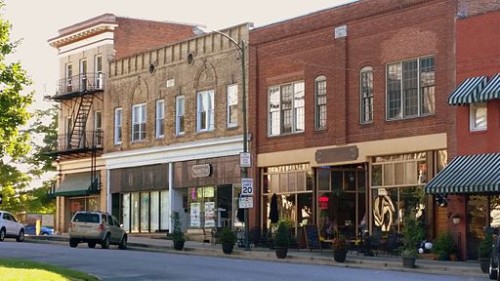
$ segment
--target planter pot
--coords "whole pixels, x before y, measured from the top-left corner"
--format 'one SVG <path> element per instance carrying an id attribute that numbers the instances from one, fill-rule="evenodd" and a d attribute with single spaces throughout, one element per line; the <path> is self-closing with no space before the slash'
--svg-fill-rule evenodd
<path id="1" fill-rule="evenodd" d="M 334 260 L 341 263 L 345 262 L 347 255 L 347 250 L 334 250 L 333 253 Z"/>
<path id="2" fill-rule="evenodd" d="M 480 267 L 482 272 L 485 273 L 489 273 L 489 271 L 490 259 L 480 258 L 479 261 Z"/>
<path id="3" fill-rule="evenodd" d="M 402 259 L 403 267 L 408 268 L 415 268 L 415 264 L 416 258 L 414 257 L 402 257 Z"/>
<path id="4" fill-rule="evenodd" d="M 173 244 L 174 249 L 177 250 L 183 250 L 185 242 L 186 241 L 174 241 Z"/>
<path id="5" fill-rule="evenodd" d="M 232 243 L 222 243 L 222 249 L 224 254 L 231 254 L 233 252 L 234 244 Z"/>
<path id="6" fill-rule="evenodd" d="M 280 259 L 282 259 L 286 258 L 288 250 L 288 248 L 286 247 L 276 247 L 275 249 L 276 257 Z"/>

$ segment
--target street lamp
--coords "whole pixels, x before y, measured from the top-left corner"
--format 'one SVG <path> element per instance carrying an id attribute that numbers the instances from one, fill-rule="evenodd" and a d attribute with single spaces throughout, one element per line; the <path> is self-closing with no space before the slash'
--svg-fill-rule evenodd
<path id="1" fill-rule="evenodd" d="M 224 37 L 230 41 L 238 50 L 241 63 L 242 79 L 242 108 L 243 130 L 243 152 L 244 154 L 248 153 L 248 138 L 247 115 L 247 107 L 246 78 L 245 55 L 246 44 L 244 40 L 239 43 L 228 35 L 220 31 L 214 30 L 209 31 L 220 35 Z M 246 250 L 250 249 L 248 236 L 249 232 L 249 219 L 248 208 L 244 208 L 245 232 L 245 246 Z M 248 178 L 248 168 L 245 166 L 241 166 L 241 178 Z"/>

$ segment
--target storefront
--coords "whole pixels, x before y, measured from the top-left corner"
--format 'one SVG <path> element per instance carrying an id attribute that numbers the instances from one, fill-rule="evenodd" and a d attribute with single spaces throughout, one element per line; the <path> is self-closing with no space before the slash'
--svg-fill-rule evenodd
<path id="1" fill-rule="evenodd" d="M 168 164 L 158 164 L 145 166 L 116 169 L 110 170 L 110 180 L 111 208 L 113 215 L 120 219 L 126 231 L 132 233 L 146 233 L 167 231 L 170 226 L 170 209 L 169 205 L 168 174 Z"/>
<path id="2" fill-rule="evenodd" d="M 238 227 L 242 226 L 242 222 L 238 218 L 238 199 L 240 191 L 240 177 L 239 156 L 226 156 L 228 157 L 211 158 L 180 162 L 175 163 L 173 168 L 174 186 L 174 197 L 182 198 L 182 207 L 185 212 L 181 216 L 182 223 L 189 229 L 193 230 L 218 227 Z"/>

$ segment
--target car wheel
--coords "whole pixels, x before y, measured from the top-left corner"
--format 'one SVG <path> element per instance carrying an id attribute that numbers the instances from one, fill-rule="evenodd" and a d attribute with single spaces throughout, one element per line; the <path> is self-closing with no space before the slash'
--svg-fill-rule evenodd
<path id="1" fill-rule="evenodd" d="M 69 242 L 70 247 L 75 248 L 78 246 L 78 241 L 75 239 L 70 239 Z"/>
<path id="2" fill-rule="evenodd" d="M 16 238 L 16 241 L 19 242 L 23 242 L 24 240 L 24 230 L 21 230 Z"/>
<path id="3" fill-rule="evenodd" d="M 111 235 L 107 234 L 101 244 L 101 247 L 104 249 L 108 249 L 110 245 L 110 236 Z"/>
<path id="4" fill-rule="evenodd" d="M 4 230 L 3 227 L 0 231 L 0 241 L 4 241 L 6 234 L 5 228 Z"/>
<path id="5" fill-rule="evenodd" d="M 91 248 L 95 248 L 96 244 L 96 242 L 88 242 L 88 247 Z"/>
<path id="6" fill-rule="evenodd" d="M 127 248 L 127 237 L 125 234 L 120 242 L 119 246 L 118 244 L 119 249 L 123 249 L 122 250 Z"/>

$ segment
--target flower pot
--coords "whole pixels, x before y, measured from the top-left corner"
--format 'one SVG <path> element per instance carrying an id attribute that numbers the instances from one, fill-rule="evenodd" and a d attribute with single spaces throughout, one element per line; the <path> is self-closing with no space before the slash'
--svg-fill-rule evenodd
<path id="1" fill-rule="evenodd" d="M 280 259 L 282 259 L 286 258 L 288 250 L 288 248 L 286 247 L 276 247 L 275 249 L 276 257 Z"/>
<path id="2" fill-rule="evenodd" d="M 173 244 L 174 249 L 177 250 L 182 250 L 184 247 L 185 241 L 174 241 Z"/>
<path id="3" fill-rule="evenodd" d="M 224 254 L 231 254 L 233 252 L 234 244 L 232 243 L 222 243 L 222 249 Z"/>
<path id="4" fill-rule="evenodd" d="M 341 263 L 345 262 L 347 255 L 347 250 L 334 250 L 333 253 L 334 260 Z"/>
<path id="5" fill-rule="evenodd" d="M 415 268 L 415 264 L 416 258 L 414 257 L 402 257 L 402 259 L 403 267 L 408 268 Z"/>
<path id="6" fill-rule="evenodd" d="M 481 270 L 484 273 L 488 273 L 489 271 L 490 259 L 488 258 L 479 258 L 479 262 Z"/>

